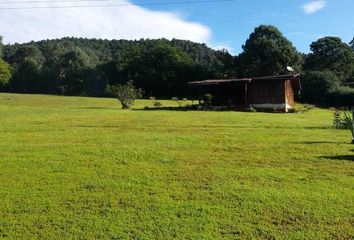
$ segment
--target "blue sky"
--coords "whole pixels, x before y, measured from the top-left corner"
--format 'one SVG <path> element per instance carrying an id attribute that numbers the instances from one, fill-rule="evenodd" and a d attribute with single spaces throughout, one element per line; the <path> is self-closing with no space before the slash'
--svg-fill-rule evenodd
<path id="1" fill-rule="evenodd" d="M 309 44 L 322 36 L 339 36 L 345 42 L 350 42 L 354 36 L 354 0 L 333 0 L 321 1 L 299 0 L 236 0 L 231 2 L 185 5 L 181 6 L 157 7 L 151 8 L 156 10 L 177 11 L 184 15 L 187 19 L 201 23 L 209 27 L 212 32 L 212 36 L 211 43 L 216 45 L 225 46 L 235 53 L 242 51 L 242 45 L 254 28 L 261 24 L 268 24 L 277 26 L 286 37 L 291 40 L 297 49 L 302 52 L 310 52 Z M 316 2 L 322 2 L 324 6 L 312 5 L 313 9 L 308 9 L 309 13 L 304 10 L 304 5 Z M 134 1 L 140 3 L 144 1 Z"/>
<path id="2" fill-rule="evenodd" d="M 276 25 L 286 37 L 291 40 L 298 50 L 306 53 L 310 51 L 309 44 L 324 36 L 337 36 L 347 43 L 354 38 L 354 0 L 236 0 L 228 2 L 187 4 L 162 6 L 140 6 L 136 4 L 184 1 L 197 1 L 195 0 L 74 0 L 55 1 L 51 0 L 36 0 L 41 2 L 33 3 L 33 0 L 22 0 L 18 3 L 0 2 L 0 34 L 4 39 L 4 43 L 27 42 L 33 40 L 51 39 L 65 37 L 77 37 L 110 39 L 171 38 L 186 39 L 198 42 L 202 42 L 215 49 L 226 48 L 232 53 L 236 54 L 242 52 L 242 46 L 254 28 L 262 24 Z M 5 8 L 18 8 L 16 9 L 3 9 Z"/>

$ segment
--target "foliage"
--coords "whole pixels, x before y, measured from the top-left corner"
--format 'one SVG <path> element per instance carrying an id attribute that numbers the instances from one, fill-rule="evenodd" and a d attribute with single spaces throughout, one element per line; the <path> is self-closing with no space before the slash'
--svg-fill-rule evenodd
<path id="1" fill-rule="evenodd" d="M 77 95 L 82 92 L 82 87 L 84 80 L 90 66 L 90 59 L 87 53 L 82 50 L 83 49 L 78 48 L 74 48 L 74 49 L 63 54 L 60 58 L 58 67 L 59 73 L 58 71 L 60 89 L 62 94 L 72 95 L 70 94 Z"/>
<path id="2" fill-rule="evenodd" d="M 160 108 L 161 106 L 162 108 L 162 103 L 159 101 L 155 101 L 154 103 L 154 107 Z"/>
<path id="3" fill-rule="evenodd" d="M 342 112 L 336 109 L 335 109 L 333 121 L 333 127 L 336 129 L 348 129 L 351 131 L 352 139 L 352 144 L 354 144 L 354 108 L 353 106 L 350 113 L 350 110 L 346 109 L 343 111 Z"/>
<path id="4" fill-rule="evenodd" d="M 184 40 L 144 39 L 134 41 L 124 40 L 108 40 L 73 38 L 66 38 L 18 44 L 4 45 L 4 60 L 9 63 L 12 71 L 7 90 L 15 92 L 95 96 L 106 96 L 106 87 L 125 83 L 129 80 L 134 81 L 135 85 L 144 91 L 144 97 L 154 96 L 159 99 L 169 99 L 173 96 L 193 98 L 197 95 L 186 83 L 190 81 L 236 77 L 249 77 L 263 75 L 274 75 L 287 73 L 286 66 L 293 66 L 298 72 L 301 68 L 301 58 L 296 50 L 277 28 L 263 25 L 256 28 L 243 47 L 244 51 L 238 56 L 233 56 L 225 50 L 217 51 L 210 48 L 205 45 Z M 354 81 L 354 68 L 350 66 L 350 47 L 335 38 L 324 38 L 312 43 L 313 53 L 303 56 L 305 70 L 304 95 L 301 100 L 327 105 L 348 105 L 352 99 L 350 91 L 344 91 L 343 81 Z M 317 73 L 316 80 L 307 81 L 306 75 L 312 72 L 325 72 L 320 77 Z M 350 46 L 354 47 L 351 41 Z"/>
<path id="5" fill-rule="evenodd" d="M 186 79 L 185 75 L 188 71 L 191 61 L 187 54 L 180 49 L 172 46 L 166 43 L 158 43 L 145 50 L 135 49 L 136 53 L 130 59 L 123 71 L 119 74 L 125 76 L 124 78 L 132 78 L 138 87 L 144 89 L 147 96 L 167 97 L 183 91 L 186 86 Z"/>
<path id="6" fill-rule="evenodd" d="M 307 71 L 302 73 L 301 77 L 302 83 L 302 91 L 301 95 L 303 100 L 310 103 L 323 103 L 327 94 L 332 93 L 339 89 L 340 83 L 338 79 L 335 74 L 329 71 Z"/>
<path id="7" fill-rule="evenodd" d="M 212 94 L 208 93 L 206 95 L 205 93 L 202 97 L 204 107 L 210 107 L 212 106 L 212 102 L 213 98 L 214 98 Z"/>
<path id="8" fill-rule="evenodd" d="M 196 80 L 218 77 L 229 77 L 235 74 L 234 57 L 226 51 L 216 51 L 203 44 L 195 43 L 188 41 L 174 39 L 170 41 L 165 39 L 132 41 L 124 40 L 104 40 L 73 38 L 54 39 L 21 44 L 6 45 L 4 51 L 5 60 L 13 66 L 14 75 L 27 77 L 28 79 L 17 78 L 13 82 L 13 91 L 30 92 L 57 93 L 69 95 L 80 95 L 101 96 L 105 94 L 104 88 L 108 85 L 122 84 L 132 79 L 138 87 L 144 89 L 146 97 L 151 96 L 169 98 L 173 96 L 188 96 L 192 93 L 186 87 L 186 82 Z M 16 74 L 18 70 L 22 70 L 20 66 L 28 55 L 38 56 L 30 61 L 38 64 L 34 71 Z M 36 85 L 28 89 L 27 85 Z M 33 79 L 40 79 L 38 82 Z M 40 76 L 36 76 L 38 72 Z"/>
<path id="9" fill-rule="evenodd" d="M 2 36 L 0 36 L 0 60 L 3 56 L 3 49 Z"/>
<path id="10" fill-rule="evenodd" d="M 7 87 L 8 86 L 11 75 L 10 66 L 4 61 L 0 58 L 0 91 L 3 90 L 5 90 Z"/>
<path id="11" fill-rule="evenodd" d="M 121 111 L 114 99 L 48 96 L 40 95 L 0 94 L 0 195 L 1 237 L 9 239 L 249 239 L 351 239 L 353 235 L 354 181 L 353 146 L 348 144 L 348 132 L 330 128 L 333 112 L 316 108 L 301 114 L 280 115 L 263 113 L 176 111 Z M 152 106 L 155 101 L 137 100 L 133 108 L 140 109 L 147 105 Z M 162 106 L 176 106 L 176 102 L 169 100 L 161 100 Z"/>
<path id="12" fill-rule="evenodd" d="M 354 88 L 340 86 L 335 92 L 328 93 L 323 101 L 323 103 L 330 106 L 341 107 L 350 107 L 353 105 L 354 101 Z"/>
<path id="13" fill-rule="evenodd" d="M 312 53 L 309 54 L 305 59 L 305 63 L 304 67 L 306 70 L 325 71 L 323 70 L 332 71 L 336 75 L 341 82 L 348 80 L 354 70 L 354 52 L 347 44 L 342 42 L 340 38 L 336 37 L 325 37 L 319 39 L 315 42 L 310 45 Z"/>
<path id="14" fill-rule="evenodd" d="M 261 25 L 255 29 L 243 47 L 243 52 L 238 56 L 239 71 L 239 75 L 243 77 L 264 76 L 284 74 L 287 73 L 287 66 L 291 66 L 299 71 L 300 67 L 301 57 L 289 40 L 285 38 L 281 32 L 276 27 Z"/>
<path id="15" fill-rule="evenodd" d="M 249 112 L 257 112 L 257 110 L 255 108 L 251 107 L 249 108 Z"/>
<path id="16" fill-rule="evenodd" d="M 136 99 L 141 98 L 143 92 L 139 89 L 135 88 L 133 81 L 128 81 L 125 85 L 120 84 L 115 86 L 108 86 L 106 90 L 107 94 L 108 94 L 113 97 L 115 97 L 119 100 L 121 104 L 123 109 L 128 109 L 132 107 Z"/>
<path id="17" fill-rule="evenodd" d="M 36 46 L 30 45 L 24 45 L 19 47 L 18 47 L 16 51 L 12 57 L 7 59 L 11 65 L 12 64 L 14 71 L 10 84 L 11 89 L 17 92 L 30 93 L 41 93 L 42 85 L 43 81 L 41 74 L 42 69 L 45 59 L 42 53 Z"/>
<path id="18" fill-rule="evenodd" d="M 350 113 L 347 108 L 343 111 L 339 111 L 338 109 L 335 109 L 334 114 L 333 123 L 333 127 L 336 129 L 352 129 L 353 125 L 353 121 L 350 115 Z"/>

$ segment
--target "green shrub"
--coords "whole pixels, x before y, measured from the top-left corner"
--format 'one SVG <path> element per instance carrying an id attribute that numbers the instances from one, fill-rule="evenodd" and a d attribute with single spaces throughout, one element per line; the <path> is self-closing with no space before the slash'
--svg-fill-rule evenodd
<path id="1" fill-rule="evenodd" d="M 106 91 L 107 94 L 118 99 L 121 103 L 123 109 L 127 109 L 131 108 L 137 98 L 141 98 L 142 96 L 142 91 L 139 89 L 135 88 L 133 81 L 129 81 L 124 85 L 120 85 L 122 84 L 111 86 L 107 86 Z"/>
<path id="2" fill-rule="evenodd" d="M 154 107 L 158 108 L 162 107 L 162 103 L 158 101 L 157 101 L 155 102 L 154 103 Z"/>
<path id="3" fill-rule="evenodd" d="M 340 111 L 337 109 L 336 108 L 334 112 L 333 123 L 333 127 L 336 129 L 352 129 L 353 127 L 353 121 L 350 115 L 350 113 L 346 108 L 344 111 Z"/>
<path id="4" fill-rule="evenodd" d="M 257 110 L 255 108 L 251 107 L 249 108 L 249 112 L 257 112 Z"/>
<path id="5" fill-rule="evenodd" d="M 205 93 L 202 97 L 203 103 L 205 107 L 211 107 L 212 105 L 213 95 L 208 93 L 206 95 Z"/>
<path id="6" fill-rule="evenodd" d="M 306 71 L 301 76 L 302 85 L 301 98 L 305 101 L 311 103 L 324 104 L 326 99 L 326 95 L 337 91 L 340 87 L 340 81 L 335 74 L 329 71 Z"/>
<path id="7" fill-rule="evenodd" d="M 340 87 L 339 87 L 337 91 L 330 93 L 326 94 L 326 97 L 324 103 L 327 105 L 337 107 L 346 107 L 350 108 L 353 105 L 354 101 L 354 88 L 346 87 L 342 86 Z"/>

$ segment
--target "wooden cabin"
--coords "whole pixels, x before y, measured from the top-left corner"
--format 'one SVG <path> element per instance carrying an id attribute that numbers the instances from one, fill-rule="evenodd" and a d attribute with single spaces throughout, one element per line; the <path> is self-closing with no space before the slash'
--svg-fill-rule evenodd
<path id="1" fill-rule="evenodd" d="M 287 112 L 294 108 L 294 93 L 300 91 L 301 87 L 300 79 L 298 74 L 294 75 L 286 75 L 270 76 L 250 78 L 230 79 L 218 79 L 189 82 L 188 84 L 197 88 L 200 95 L 208 93 L 213 95 L 212 105 L 216 108 L 243 110 L 251 107 L 258 110 L 271 111 L 278 111 Z"/>

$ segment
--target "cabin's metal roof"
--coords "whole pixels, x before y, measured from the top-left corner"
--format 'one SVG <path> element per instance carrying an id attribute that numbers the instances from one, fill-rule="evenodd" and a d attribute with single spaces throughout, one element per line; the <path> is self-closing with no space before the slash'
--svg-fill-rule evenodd
<path id="1" fill-rule="evenodd" d="M 296 75 L 291 74 L 293 75 L 285 75 L 269 76 L 259 77 L 247 78 L 243 78 L 223 79 L 213 79 L 198 81 L 189 82 L 188 84 L 191 85 L 216 85 L 225 83 L 240 82 L 247 82 L 263 80 L 290 80 L 295 79 L 299 77 L 299 74 L 294 74 Z"/>

